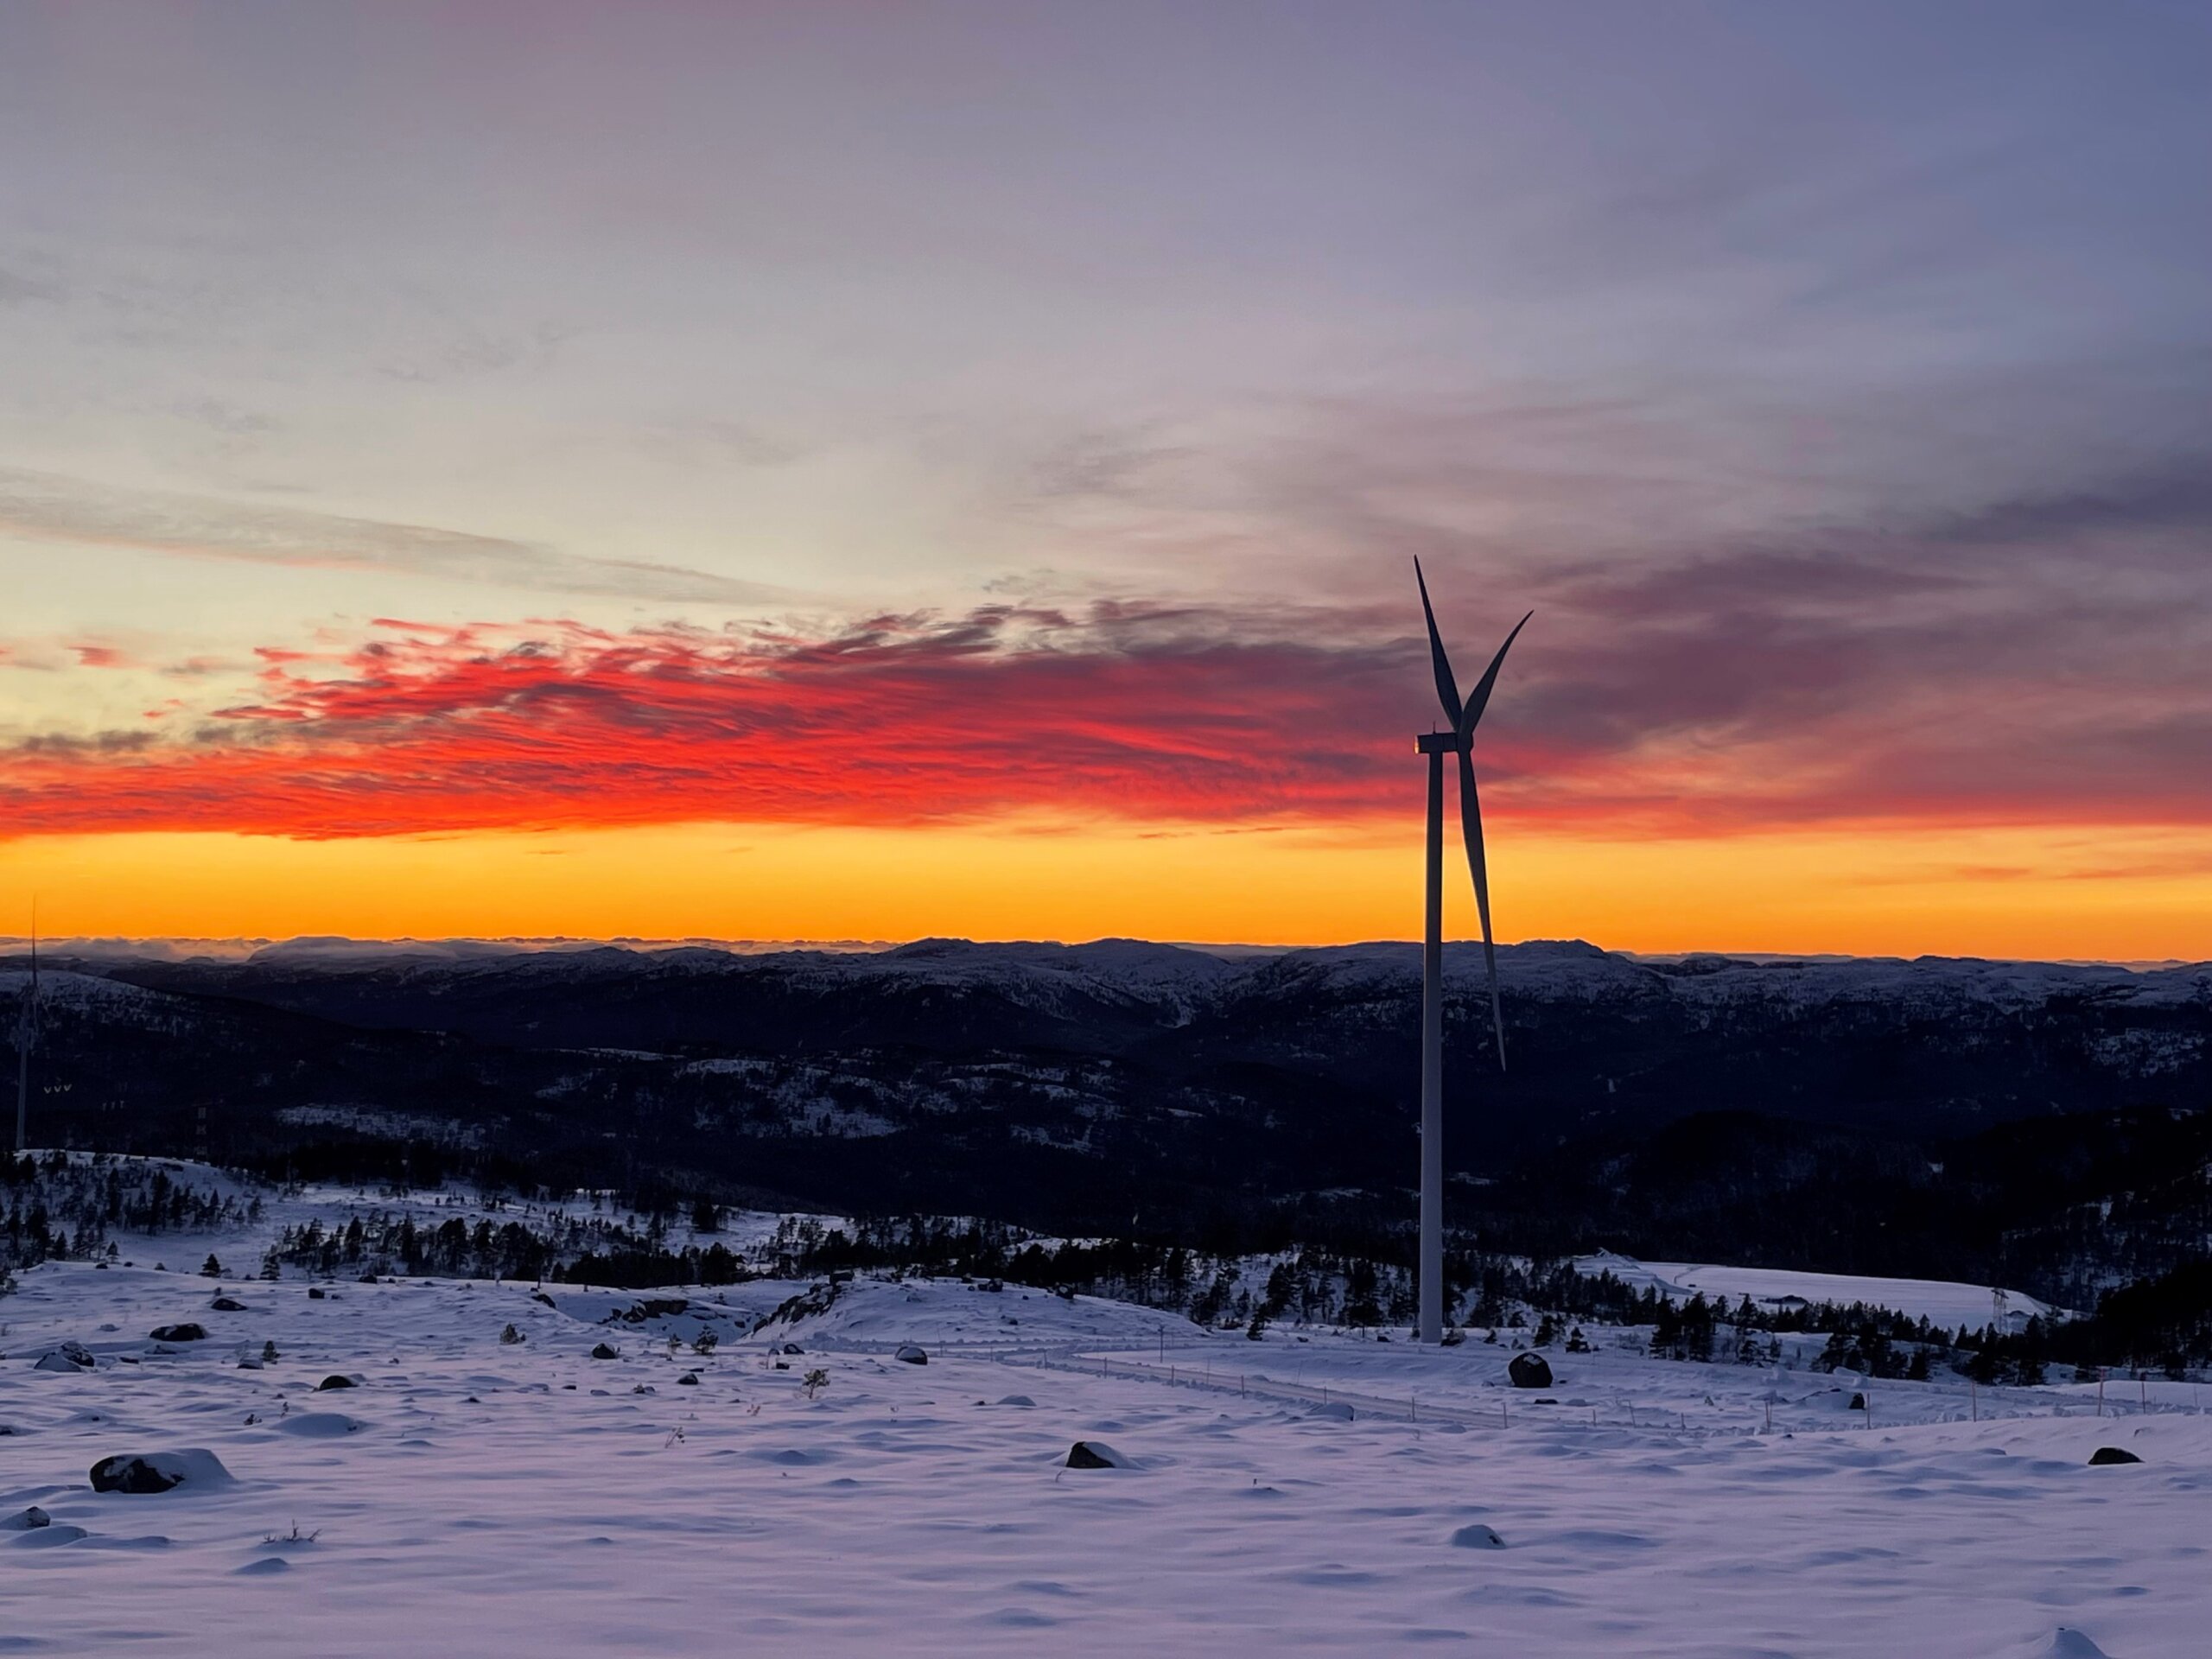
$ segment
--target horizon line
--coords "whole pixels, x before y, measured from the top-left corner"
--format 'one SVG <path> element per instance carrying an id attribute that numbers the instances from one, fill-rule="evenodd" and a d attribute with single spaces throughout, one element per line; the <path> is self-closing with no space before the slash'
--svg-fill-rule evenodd
<path id="1" fill-rule="evenodd" d="M 238 962 L 289 946 L 368 952 L 470 946 L 490 955 L 603 948 L 641 952 L 701 948 L 741 956 L 809 952 L 879 956 L 917 945 L 942 943 L 987 947 L 1052 946 L 1070 950 L 1107 944 L 1142 944 L 1224 957 L 1255 957 L 1385 947 L 1420 948 L 1419 939 L 1383 938 L 1283 944 L 1154 938 L 1110 934 L 1079 938 L 925 934 L 905 939 L 763 938 L 706 936 L 469 935 L 364 937 L 312 933 L 287 936 L 99 935 L 41 938 L 35 942 L 43 954 L 111 954 L 167 947 L 168 954 L 206 959 L 233 952 Z M 1838 951 L 1742 950 L 1702 947 L 1653 951 L 1607 947 L 1580 938 L 1541 937 L 1497 944 L 1500 950 L 1523 950 L 1534 945 L 1573 945 L 1632 962 L 1662 963 L 1710 958 L 1755 964 L 1948 962 L 2112 969 L 2145 973 L 2212 964 L 2212 958 L 2049 957 L 1923 952 L 1912 955 Z M 0 950 L 29 950 L 30 935 L 0 935 Z M 1481 937 L 1478 934 L 1446 938 L 1447 945 L 1480 946 Z"/>

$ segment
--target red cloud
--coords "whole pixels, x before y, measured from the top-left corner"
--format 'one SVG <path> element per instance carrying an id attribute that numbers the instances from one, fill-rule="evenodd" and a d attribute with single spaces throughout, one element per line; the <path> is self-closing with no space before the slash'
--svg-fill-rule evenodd
<path id="1" fill-rule="evenodd" d="M 1421 782 L 1408 738 L 1433 718 L 1424 647 L 1359 615 L 1233 614 L 1112 602 L 1081 613 L 993 606 L 956 618 L 880 616 L 837 632 L 719 633 L 674 626 L 614 634 L 569 621 L 455 629 L 391 621 L 351 650 L 262 649 L 253 697 L 189 732 L 35 739 L 0 756 L 0 835 L 191 828 L 318 838 L 466 830 L 730 820 L 892 826 L 1034 813 L 1166 824 L 1348 823 L 1417 816 Z M 1690 625 L 1679 617 L 1609 616 L 1586 595 L 1516 653 L 1483 744 L 1486 804 L 1510 817 L 1612 835 L 1710 835 L 1812 822 L 2212 823 L 2212 710 L 2171 679 L 2171 655 L 2139 649 L 2053 684 L 2020 679 L 2012 665 L 2040 636 L 2012 639 L 2005 622 L 1814 623 L 1750 613 Z"/>
<path id="2" fill-rule="evenodd" d="M 334 659 L 264 649 L 259 700 L 221 711 L 221 725 L 183 743 L 35 741 L 11 755 L 0 789 L 15 833 L 196 828 L 323 838 L 465 828 L 626 824 L 710 819 L 892 824 L 971 818 L 1027 809 L 1120 817 L 1217 820 L 1363 815 L 1405 791 L 1398 654 L 1200 637 L 1166 617 L 1117 609 L 1073 625 L 1058 614 L 993 608 L 948 620 L 883 618 L 823 639 L 733 637 L 674 627 L 614 635 L 569 623 L 518 629 L 404 630 Z"/>

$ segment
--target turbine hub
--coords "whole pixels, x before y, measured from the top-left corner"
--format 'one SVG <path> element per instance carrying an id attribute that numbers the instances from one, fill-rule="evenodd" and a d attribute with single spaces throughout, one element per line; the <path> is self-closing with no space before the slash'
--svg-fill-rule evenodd
<path id="1" fill-rule="evenodd" d="M 1447 732 L 1432 732 L 1417 734 L 1416 747 L 1418 753 L 1456 753 L 1471 747 L 1471 741 L 1462 742 L 1457 734 Z"/>

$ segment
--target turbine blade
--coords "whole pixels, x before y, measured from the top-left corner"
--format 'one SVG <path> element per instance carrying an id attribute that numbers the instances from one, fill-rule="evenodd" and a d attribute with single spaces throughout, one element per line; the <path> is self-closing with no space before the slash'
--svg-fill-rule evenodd
<path id="1" fill-rule="evenodd" d="M 1459 750 L 1459 797 L 1463 835 L 1480 919 L 1496 1040 L 1501 1071 L 1506 1069 L 1502 1016 L 1477 781 L 1469 751 Z"/>
<path id="2" fill-rule="evenodd" d="M 1455 733 L 1461 728 L 1462 705 L 1454 678 L 1435 620 L 1418 558 L 1414 558 L 1415 569 L 1431 649 L 1435 684 L 1447 719 Z"/>
<path id="3" fill-rule="evenodd" d="M 1533 610 L 1521 620 L 1502 644 L 1474 690 L 1465 702 L 1461 721 L 1455 728 L 1463 742 L 1469 740 L 1487 704 L 1503 661 L 1511 645 L 1533 614 Z"/>

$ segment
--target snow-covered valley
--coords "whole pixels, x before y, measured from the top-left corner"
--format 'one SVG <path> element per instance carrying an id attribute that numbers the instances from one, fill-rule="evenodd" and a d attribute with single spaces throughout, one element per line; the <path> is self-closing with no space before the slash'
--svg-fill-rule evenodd
<path id="1" fill-rule="evenodd" d="M 2185 1382 L 1976 1389 L 1961 1379 L 1876 1382 L 1806 1370 L 1802 1344 L 1773 1365 L 1699 1364 L 1645 1357 L 1629 1332 L 1595 1332 L 1596 1352 L 1548 1351 L 1549 1386 L 1509 1386 L 1515 1335 L 1433 1351 L 1324 1329 L 1270 1328 L 1258 1342 L 1130 1303 L 953 1281 L 860 1277 L 840 1287 L 779 1280 L 646 1292 L 461 1280 L 207 1278 L 188 1269 L 210 1251 L 241 1265 L 314 1198 L 286 1199 L 252 1229 L 166 1243 L 166 1266 L 131 1240 L 109 1265 L 55 1260 L 22 1273 L 0 1320 L 0 1651 L 60 1654 L 708 1653 L 767 1642 L 821 1653 L 1374 1652 L 1413 1644 L 1525 1655 L 2174 1656 L 2200 1653 L 2212 1602 L 2212 1425 Z M 87 1476 L 103 1459 L 210 1452 L 168 1491 L 94 1492 Z M 1102 1443 L 1128 1468 L 1068 1468 L 1075 1441 Z M 72 1342 L 91 1362 L 40 1369 Z M 2107 1446 L 2142 1461 L 2092 1466 Z"/>

